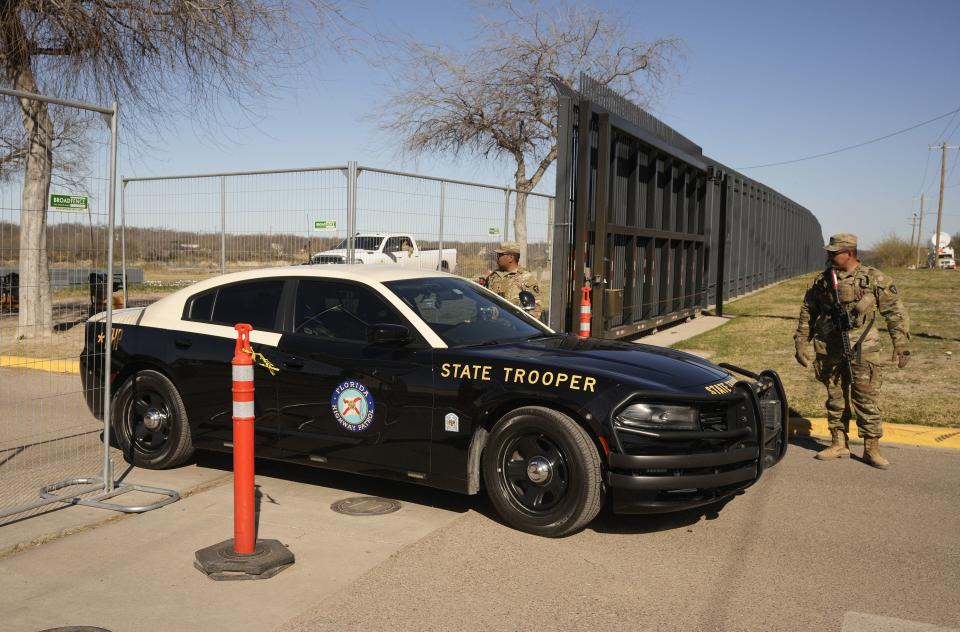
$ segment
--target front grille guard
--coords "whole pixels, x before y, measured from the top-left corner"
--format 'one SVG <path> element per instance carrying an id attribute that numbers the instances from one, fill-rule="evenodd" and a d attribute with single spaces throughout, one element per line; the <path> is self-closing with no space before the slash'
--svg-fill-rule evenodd
<path id="1" fill-rule="evenodd" d="M 718 366 L 751 378 L 756 381 L 752 383 L 741 381 L 738 385 L 745 384 L 752 397 L 757 411 L 757 428 L 763 435 L 763 439 L 759 444 L 765 456 L 761 461 L 767 461 L 766 456 L 769 451 L 766 444 L 774 439 L 766 436 L 765 418 L 763 409 L 760 403 L 760 397 L 773 388 L 779 402 L 779 441 L 775 453 L 771 455 L 772 459 L 770 465 L 777 463 L 785 456 L 789 441 L 789 406 L 786 393 L 781 379 L 776 371 L 769 369 L 765 370 L 758 374 L 728 363 L 720 363 Z"/>
<path id="2" fill-rule="evenodd" d="M 626 454 L 615 420 L 616 414 L 631 402 L 639 398 L 654 398 L 665 403 L 711 403 L 726 402 L 732 405 L 747 400 L 752 411 L 752 423 L 748 428 L 730 429 L 721 432 L 709 431 L 652 431 L 640 433 L 651 439 L 660 439 L 666 441 L 686 441 L 698 439 L 731 439 L 751 437 L 756 440 L 758 448 L 756 477 L 752 483 L 759 479 L 768 464 L 772 465 L 782 459 L 787 449 L 789 432 L 788 421 L 788 405 L 784 388 L 778 374 L 770 369 L 757 374 L 729 364 L 719 364 L 724 368 L 750 378 L 755 381 L 740 380 L 734 386 L 734 392 L 721 396 L 710 396 L 675 394 L 665 397 L 663 393 L 633 393 L 612 409 L 608 422 L 617 451 Z M 760 397 L 773 387 L 780 401 L 779 412 L 780 417 L 779 440 L 774 455 L 769 455 L 768 442 L 774 439 L 768 436 Z"/>

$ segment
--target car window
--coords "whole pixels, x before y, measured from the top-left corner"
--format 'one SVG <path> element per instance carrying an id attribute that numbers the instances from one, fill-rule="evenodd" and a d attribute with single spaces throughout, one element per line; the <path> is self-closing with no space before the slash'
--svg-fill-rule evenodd
<path id="1" fill-rule="evenodd" d="M 211 321 L 214 323 L 233 326 L 237 323 L 249 323 L 255 330 L 275 330 L 277 312 L 284 283 L 284 279 L 272 279 L 238 283 L 220 287 L 214 301 Z"/>
<path id="2" fill-rule="evenodd" d="M 408 326 L 384 298 L 369 288 L 359 285 L 337 281 L 317 280 L 301 280 L 298 285 L 295 310 L 294 331 L 298 333 L 332 339 L 366 342 L 366 324 L 394 324 Z"/>
<path id="3" fill-rule="evenodd" d="M 450 346 L 467 346 L 493 342 L 524 340 L 540 335 L 549 334 L 549 330 L 524 313 L 521 309 L 505 300 L 462 279 L 440 277 L 386 282 L 385 285 L 418 314 L 434 332 Z"/>
<path id="4" fill-rule="evenodd" d="M 388 239 L 383 252 L 395 252 L 401 249 L 401 242 L 402 238 L 396 237 Z"/>
<path id="5" fill-rule="evenodd" d="M 213 305 L 217 294 L 216 290 L 212 290 L 191 298 L 185 311 L 185 319 L 190 320 L 204 322 L 209 322 L 211 318 Z"/>
<path id="6" fill-rule="evenodd" d="M 383 240 L 383 237 L 370 236 L 356 236 L 354 244 L 355 248 L 359 250 L 377 250 Z M 344 239 L 333 249 L 348 249 L 349 239 Z"/>

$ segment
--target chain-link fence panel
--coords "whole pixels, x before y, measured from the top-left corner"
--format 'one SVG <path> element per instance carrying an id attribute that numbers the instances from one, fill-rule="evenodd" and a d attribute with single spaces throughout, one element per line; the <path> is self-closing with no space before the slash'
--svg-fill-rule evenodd
<path id="1" fill-rule="evenodd" d="M 517 241 L 516 218 L 518 193 L 508 188 L 458 181 L 430 178 L 413 174 L 361 167 L 357 190 L 357 226 L 360 240 L 366 236 L 385 239 L 382 245 L 370 241 L 382 251 L 367 253 L 370 261 L 392 262 L 419 268 L 449 271 L 474 280 L 484 277 L 496 267 L 495 250 L 501 241 Z M 526 198 L 526 257 L 520 265 L 532 272 L 540 284 L 541 300 L 545 310 L 549 310 L 549 286 L 551 274 L 552 252 L 550 245 L 552 217 L 552 197 L 530 193 Z M 404 236 L 412 236 L 415 243 L 405 249 Z M 358 248 L 358 259 L 366 256 Z"/>
<path id="2" fill-rule="evenodd" d="M 350 164 L 342 167 L 123 179 L 121 257 L 130 284 L 128 304 L 136 306 L 156 300 L 162 294 L 195 281 L 226 272 L 261 267 L 296 264 L 384 263 L 451 272 L 476 280 L 495 268 L 494 250 L 501 241 L 517 239 L 516 222 L 517 192 L 508 188 L 429 177 Z M 531 193 L 526 198 L 527 255 L 521 264 L 538 278 L 544 310 L 549 310 L 549 291 L 552 267 L 553 198 Z"/>
<path id="3" fill-rule="evenodd" d="M 5 132 L 19 132 L 7 139 L 10 148 L 0 184 L 0 517 L 0 524 L 49 509 L 45 506 L 14 514 L 20 508 L 36 504 L 42 488 L 54 483 L 97 475 L 103 470 L 102 422 L 93 416 L 85 402 L 102 397 L 102 383 L 85 391 L 79 373 L 79 358 L 84 345 L 84 322 L 93 313 L 103 311 L 108 300 L 106 262 L 111 163 L 111 129 L 98 112 L 0 94 L 5 113 L 28 111 L 41 128 L 50 124 L 48 137 L 42 129 L 5 128 Z"/>
<path id="4" fill-rule="evenodd" d="M 262 172 L 249 172 L 150 178 L 128 178 L 123 181 L 121 240 L 123 268 L 142 273 L 143 282 L 127 288 L 131 306 L 146 303 L 175 288 L 222 273 L 254 268 L 306 263 L 316 254 L 335 247 L 348 237 L 346 167 L 322 167 L 318 168 Z"/>

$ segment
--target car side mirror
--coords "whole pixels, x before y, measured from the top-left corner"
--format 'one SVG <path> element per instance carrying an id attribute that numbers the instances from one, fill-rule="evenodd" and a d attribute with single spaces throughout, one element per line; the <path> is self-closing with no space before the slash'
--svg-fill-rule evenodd
<path id="1" fill-rule="evenodd" d="M 528 291 L 524 290 L 519 293 L 519 297 L 520 305 L 523 309 L 527 311 L 531 311 L 535 309 L 536 305 L 536 299 L 534 295 Z"/>
<path id="2" fill-rule="evenodd" d="M 387 323 L 369 325 L 367 329 L 367 343 L 374 344 L 402 343 L 407 342 L 411 339 L 407 326 Z"/>

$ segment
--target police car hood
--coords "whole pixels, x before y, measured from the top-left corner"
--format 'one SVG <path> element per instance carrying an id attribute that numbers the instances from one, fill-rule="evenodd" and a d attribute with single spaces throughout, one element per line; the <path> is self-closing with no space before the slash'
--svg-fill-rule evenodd
<path id="1" fill-rule="evenodd" d="M 650 345 L 591 339 L 583 340 L 573 336 L 536 339 L 531 341 L 506 344 L 490 350 L 490 356 L 507 357 L 517 363 L 540 365 L 535 368 L 546 368 L 605 377 L 640 389 L 662 391 L 681 391 L 729 379 L 731 375 L 723 369 L 697 356 L 672 349 Z"/>

